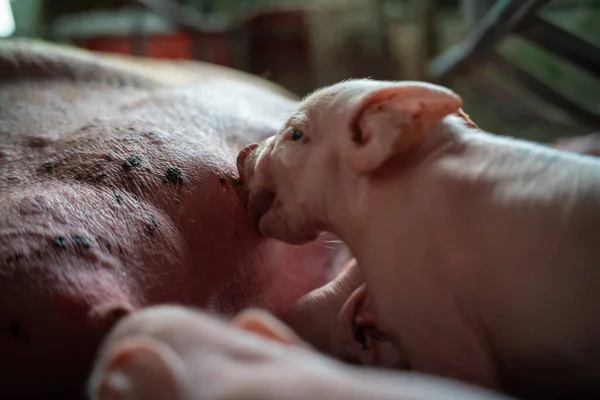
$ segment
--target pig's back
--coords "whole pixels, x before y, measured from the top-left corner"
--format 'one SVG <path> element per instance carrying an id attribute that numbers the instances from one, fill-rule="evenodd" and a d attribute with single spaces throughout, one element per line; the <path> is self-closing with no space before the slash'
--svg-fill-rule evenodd
<path id="1" fill-rule="evenodd" d="M 483 134 L 470 138 L 464 155 L 447 159 L 446 173 L 456 190 L 447 190 L 445 200 L 463 212 L 457 213 L 463 220 L 454 223 L 461 227 L 464 251 L 475 253 L 467 274 L 471 277 L 469 289 L 479 305 L 481 317 L 494 342 L 500 363 L 508 367 L 507 384 L 518 386 L 526 379 L 539 380 L 540 387 L 550 388 L 550 394 L 569 384 L 600 388 L 600 345 L 597 339 L 600 335 L 600 161 L 548 149 L 519 141 Z M 554 354 L 546 359 L 544 354 Z"/>

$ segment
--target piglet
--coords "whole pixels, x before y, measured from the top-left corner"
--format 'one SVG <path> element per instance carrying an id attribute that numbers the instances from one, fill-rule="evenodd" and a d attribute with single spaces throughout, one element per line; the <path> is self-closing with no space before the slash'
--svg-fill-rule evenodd
<path id="1" fill-rule="evenodd" d="M 298 245 L 314 239 L 325 230 L 345 240 L 355 256 L 366 283 L 380 334 L 394 342 L 412 369 L 456 379 L 528 397 L 544 396 L 548 398 L 600 395 L 600 195 L 600 163 L 597 159 L 567 153 L 524 141 L 482 132 L 461 112 L 461 97 L 446 87 L 420 82 L 391 82 L 366 80 L 347 81 L 319 90 L 307 97 L 276 135 L 262 143 L 249 145 L 240 152 L 236 165 L 248 191 L 248 208 L 263 235 Z"/>

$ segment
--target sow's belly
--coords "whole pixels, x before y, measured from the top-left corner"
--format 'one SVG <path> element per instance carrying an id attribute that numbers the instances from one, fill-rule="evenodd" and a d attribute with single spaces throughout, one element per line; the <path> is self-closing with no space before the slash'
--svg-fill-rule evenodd
<path id="1" fill-rule="evenodd" d="M 3 133 L 0 139 L 0 323 L 4 332 L 0 337 L 0 388 L 3 393 L 43 393 L 49 396 L 78 393 L 101 339 L 120 316 L 146 305 L 168 302 L 210 307 L 219 312 L 231 312 L 249 305 L 265 306 L 279 313 L 300 296 L 328 279 L 326 267 L 337 251 L 321 244 L 297 247 L 263 239 L 256 233 L 237 194 L 234 160 L 239 148 L 229 144 L 227 131 L 249 131 L 248 141 L 257 140 L 271 125 L 255 118 L 252 127 L 217 108 L 209 108 L 205 98 L 187 89 L 152 91 L 70 86 L 66 83 L 5 84 L 0 91 L 0 117 Z"/>

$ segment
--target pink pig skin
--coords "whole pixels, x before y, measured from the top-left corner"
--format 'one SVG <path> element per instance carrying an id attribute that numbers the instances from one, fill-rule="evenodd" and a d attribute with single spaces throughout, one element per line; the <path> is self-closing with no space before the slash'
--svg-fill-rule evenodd
<path id="1" fill-rule="evenodd" d="M 246 182 L 252 211 L 263 234 L 291 243 L 304 243 L 325 230 L 336 234 L 348 244 L 365 278 L 380 330 L 394 340 L 413 369 L 506 390 L 523 396 L 556 398 L 600 394 L 600 171 L 599 160 L 570 154 L 535 144 L 482 132 L 460 114 L 461 98 L 447 88 L 418 82 L 382 82 L 356 79 L 321 89 L 307 98 L 274 138 L 244 148 L 238 157 L 238 169 Z"/>

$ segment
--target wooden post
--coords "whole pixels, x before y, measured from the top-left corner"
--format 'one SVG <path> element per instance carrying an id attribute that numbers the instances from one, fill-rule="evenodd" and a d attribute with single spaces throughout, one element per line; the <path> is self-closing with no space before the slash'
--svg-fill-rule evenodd
<path id="1" fill-rule="evenodd" d="M 389 23 L 385 9 L 386 0 L 376 0 L 371 3 L 374 8 L 374 15 L 376 19 L 376 23 L 377 27 L 376 34 L 378 38 L 379 46 L 378 46 L 381 53 L 381 64 L 378 70 L 378 75 L 380 75 L 380 79 L 396 79 L 398 75 L 397 70 L 396 60 L 393 53 L 391 45 L 389 27 Z"/>
<path id="2" fill-rule="evenodd" d="M 419 0 L 417 3 L 417 21 L 419 28 L 420 43 L 417 56 L 418 60 L 418 66 L 417 70 L 419 75 L 417 79 L 422 80 L 427 80 L 427 67 L 430 61 L 436 56 L 438 48 L 436 22 L 437 0 Z"/>

